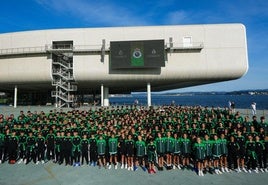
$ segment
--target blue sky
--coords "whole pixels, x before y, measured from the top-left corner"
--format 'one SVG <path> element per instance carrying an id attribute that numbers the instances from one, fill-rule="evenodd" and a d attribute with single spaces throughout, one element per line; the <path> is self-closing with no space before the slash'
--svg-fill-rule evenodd
<path id="1" fill-rule="evenodd" d="M 190 91 L 229 91 L 249 89 L 268 89 L 268 5 L 268 0 L 156 0 L 154 1 L 146 0 L 54 0 L 8 0 L 1 1 L 0 22 L 0 33 L 31 30 L 58 28 L 102 27 L 119 26 L 173 25 L 196 24 L 231 23 L 242 23 L 246 26 L 247 34 L 249 65 L 249 71 L 245 76 L 237 80 L 225 82 L 180 89 L 179 92 Z"/>

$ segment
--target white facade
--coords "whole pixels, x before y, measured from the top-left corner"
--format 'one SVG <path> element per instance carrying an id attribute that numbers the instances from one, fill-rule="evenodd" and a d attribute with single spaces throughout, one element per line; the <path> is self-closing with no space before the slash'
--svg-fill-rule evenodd
<path id="1" fill-rule="evenodd" d="M 77 90 L 92 91 L 90 90 L 100 91 L 102 85 L 109 88 L 110 92 L 146 90 L 147 84 L 150 83 L 152 90 L 164 90 L 216 82 L 236 79 L 241 77 L 248 71 L 248 61 L 246 35 L 246 31 L 244 25 L 240 24 L 213 24 L 209 25 L 156 26 L 136 27 L 89 28 L 73 29 L 62 29 L 30 31 L 12 33 L 0 34 L 0 91 L 13 90 L 16 84 L 19 89 L 31 90 L 43 88 L 46 89 L 53 89 L 52 82 L 52 65 L 51 52 L 47 51 L 51 46 L 53 41 L 73 41 L 73 72 L 74 80 L 77 85 Z M 129 69 L 113 70 L 109 68 L 109 41 L 155 40 L 156 39 L 164 39 L 166 47 L 166 57 L 165 66 L 158 69 L 144 69 L 134 70 Z M 105 54 L 101 55 L 102 42 L 105 38 Z"/>

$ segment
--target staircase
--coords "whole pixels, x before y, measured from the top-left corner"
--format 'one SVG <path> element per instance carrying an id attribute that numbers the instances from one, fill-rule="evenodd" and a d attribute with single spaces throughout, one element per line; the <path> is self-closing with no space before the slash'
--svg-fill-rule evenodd
<path id="1" fill-rule="evenodd" d="M 52 97 L 55 97 L 56 101 L 56 107 L 60 108 L 65 107 L 71 107 L 75 102 L 75 98 L 74 94 L 77 90 L 77 85 L 75 85 L 75 81 L 73 75 L 73 60 L 72 43 L 54 42 L 52 48 L 51 47 L 50 51 L 52 54 L 52 78 L 53 76 L 52 84 L 55 88 L 55 91 L 52 91 L 51 94 Z"/>

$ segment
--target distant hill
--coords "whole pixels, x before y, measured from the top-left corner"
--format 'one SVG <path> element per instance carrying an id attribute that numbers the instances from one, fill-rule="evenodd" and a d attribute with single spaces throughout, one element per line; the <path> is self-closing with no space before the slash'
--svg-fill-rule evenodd
<path id="1" fill-rule="evenodd" d="M 179 95 L 184 96 L 189 95 L 187 96 L 200 95 L 268 95 L 268 89 L 260 89 L 256 90 L 247 90 L 233 91 L 227 92 L 223 91 L 219 91 L 203 92 L 171 92 L 173 93 L 165 92 L 167 93 L 161 92 L 152 92 L 152 95 L 160 95 L 181 96 Z M 134 95 L 145 95 L 148 93 L 144 92 L 135 92 L 130 94 Z"/>

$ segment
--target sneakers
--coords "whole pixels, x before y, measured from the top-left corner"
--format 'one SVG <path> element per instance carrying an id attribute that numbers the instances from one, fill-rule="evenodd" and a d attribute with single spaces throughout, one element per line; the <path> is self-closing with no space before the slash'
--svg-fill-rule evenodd
<path id="1" fill-rule="evenodd" d="M 74 164 L 73 162 L 73 167 L 77 167 L 81 165 L 80 164 L 79 162 L 75 162 Z"/>
<path id="2" fill-rule="evenodd" d="M 129 172 L 131 168 L 129 167 L 127 169 Z"/>
<path id="3" fill-rule="evenodd" d="M 126 163 L 125 165 L 125 169 L 128 169 L 128 165 Z"/>
<path id="4" fill-rule="evenodd" d="M 137 171 L 138 169 L 138 167 L 136 166 L 134 166 L 134 171 Z"/>
<path id="5" fill-rule="evenodd" d="M 263 171 L 268 172 L 268 169 L 267 168 Z"/>
<path id="6" fill-rule="evenodd" d="M 2 160 L 0 160 L 0 164 L 2 164 Z"/>
<path id="7" fill-rule="evenodd" d="M 109 164 L 108 169 L 111 169 L 111 165 L 110 166 Z"/>
<path id="8" fill-rule="evenodd" d="M 124 164 L 122 164 L 121 167 L 121 169 L 124 169 Z"/>
<path id="9" fill-rule="evenodd" d="M 176 168 L 176 166 L 174 164 L 173 167 L 174 171 Z"/>
<path id="10" fill-rule="evenodd" d="M 198 170 L 198 176 L 204 176 L 203 171 L 202 170 Z"/>
<path id="11" fill-rule="evenodd" d="M 43 164 L 46 162 L 43 160 L 40 162 Z"/>
<path id="12" fill-rule="evenodd" d="M 23 161 L 25 165 L 27 162 L 27 160 L 25 159 Z"/>
<path id="13" fill-rule="evenodd" d="M 148 173 L 151 174 L 156 173 L 155 169 L 151 168 L 153 169 L 148 169 Z"/>
<path id="14" fill-rule="evenodd" d="M 259 173 L 258 169 L 257 168 L 253 171 L 256 173 Z"/>
<path id="15" fill-rule="evenodd" d="M 21 164 L 23 161 L 23 159 L 20 159 L 18 162 L 18 164 Z"/>
<path id="16" fill-rule="evenodd" d="M 252 172 L 249 168 L 248 173 L 252 173 Z"/>
<path id="17" fill-rule="evenodd" d="M 240 168 L 237 168 L 235 171 L 238 173 L 242 172 Z"/>
<path id="18" fill-rule="evenodd" d="M 246 174 L 248 172 L 244 166 L 242 169 Z"/>
<path id="19" fill-rule="evenodd" d="M 37 161 L 36 164 L 37 166 L 39 163 L 39 161 Z"/>
<path id="20" fill-rule="evenodd" d="M 147 171 L 146 167 L 142 166 L 143 171 L 146 172 Z"/>
<path id="21" fill-rule="evenodd" d="M 117 163 L 115 166 L 115 169 L 119 168 L 118 167 Z"/>
<path id="22" fill-rule="evenodd" d="M 180 169 L 181 169 L 180 165 L 177 165 L 177 168 Z"/>
<path id="23" fill-rule="evenodd" d="M 264 169 L 262 168 L 259 170 L 263 173 L 264 173 Z"/>
<path id="24" fill-rule="evenodd" d="M 223 174 L 222 173 L 219 169 L 215 169 L 215 173 L 219 175 L 219 174 Z"/>
<path id="25" fill-rule="evenodd" d="M 226 167 L 225 166 L 225 171 L 228 173 L 231 171 Z"/>
<path id="26" fill-rule="evenodd" d="M 224 174 L 225 171 L 225 168 L 223 167 L 222 166 L 221 170 Z"/>

